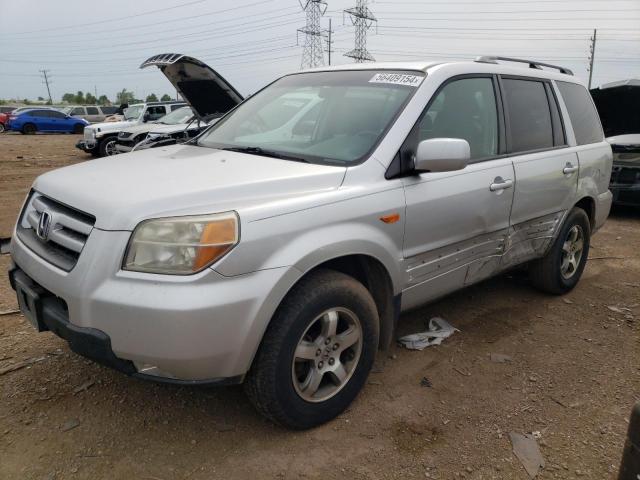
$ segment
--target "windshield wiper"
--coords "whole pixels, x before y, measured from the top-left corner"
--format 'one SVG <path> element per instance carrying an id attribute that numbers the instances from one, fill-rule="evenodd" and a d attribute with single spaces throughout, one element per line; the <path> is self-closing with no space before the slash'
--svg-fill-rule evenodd
<path id="1" fill-rule="evenodd" d="M 280 159 L 296 161 L 300 162 L 309 163 L 308 161 L 302 158 L 294 156 L 284 154 L 274 151 L 270 150 L 266 150 L 260 147 L 254 146 L 249 146 L 247 147 L 229 147 L 223 148 L 221 150 L 238 152 L 251 154 Z"/>

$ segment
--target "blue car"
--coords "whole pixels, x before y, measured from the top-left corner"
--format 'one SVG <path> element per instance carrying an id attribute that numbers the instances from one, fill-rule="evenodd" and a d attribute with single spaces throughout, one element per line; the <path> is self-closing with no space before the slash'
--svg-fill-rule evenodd
<path id="1" fill-rule="evenodd" d="M 24 134 L 33 134 L 37 132 L 53 132 L 82 134 L 85 126 L 89 124 L 86 120 L 79 118 L 71 117 L 59 111 L 51 109 L 30 109 L 19 113 L 15 115 L 11 114 L 8 120 L 8 130 L 13 131 L 18 131 Z"/>

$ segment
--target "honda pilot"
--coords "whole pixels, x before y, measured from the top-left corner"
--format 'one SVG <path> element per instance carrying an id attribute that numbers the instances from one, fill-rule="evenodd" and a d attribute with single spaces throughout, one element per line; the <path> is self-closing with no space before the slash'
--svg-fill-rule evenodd
<path id="1" fill-rule="evenodd" d="M 12 236 L 10 280 L 24 315 L 38 331 L 50 331 L 65 339 L 73 351 L 134 377 L 184 385 L 244 383 L 249 398 L 263 415 L 290 428 L 308 428 L 332 419 L 345 410 L 365 384 L 376 357 L 390 348 L 401 313 L 525 263 L 535 288 L 560 296 L 576 287 L 587 262 L 591 237 L 607 219 L 612 197 L 608 188 L 613 157 L 587 89 L 566 69 L 529 60 L 484 57 L 468 62 L 373 63 L 325 67 L 283 76 L 232 109 L 221 120 L 185 144 L 143 150 L 53 170 L 35 179 Z M 197 79 L 218 81 L 191 57 L 169 54 L 155 60 L 168 77 L 175 77 L 178 90 L 198 91 Z M 208 87 L 199 91 L 203 97 L 217 93 Z"/>

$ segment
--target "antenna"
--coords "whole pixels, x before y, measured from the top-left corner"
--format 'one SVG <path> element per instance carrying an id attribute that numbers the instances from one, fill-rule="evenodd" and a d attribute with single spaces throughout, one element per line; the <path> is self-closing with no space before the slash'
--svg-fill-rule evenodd
<path id="1" fill-rule="evenodd" d="M 361 63 L 367 61 L 375 61 L 374 57 L 368 52 L 366 47 L 367 41 L 367 32 L 374 22 L 377 24 L 377 19 L 368 7 L 368 0 L 357 0 L 355 7 L 343 11 L 351 17 L 352 22 L 355 27 L 355 48 L 344 54 L 347 57 L 353 58 L 356 63 Z"/>
<path id="2" fill-rule="evenodd" d="M 323 0 L 299 0 L 300 5 L 306 13 L 306 23 L 305 27 L 298 29 L 298 33 L 303 33 L 305 36 L 301 64 L 302 69 L 315 67 L 324 65 L 323 40 L 323 32 L 320 26 L 320 20 L 326 11 L 327 7 L 327 3 Z"/>

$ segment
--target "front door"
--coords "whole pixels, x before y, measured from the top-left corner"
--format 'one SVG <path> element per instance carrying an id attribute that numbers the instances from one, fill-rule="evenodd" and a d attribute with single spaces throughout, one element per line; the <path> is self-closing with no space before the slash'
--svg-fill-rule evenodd
<path id="1" fill-rule="evenodd" d="M 404 181 L 406 201 L 406 222 L 404 253 L 407 274 L 406 287 L 403 292 L 403 309 L 407 309 L 489 276 L 499 269 L 509 229 L 509 216 L 512 204 L 515 178 L 511 160 L 501 156 L 502 121 L 496 98 L 497 84 L 492 76 L 465 77 L 448 81 L 433 98 L 407 141 L 415 143 L 430 138 L 462 138 L 469 142 L 471 149 L 471 164 L 461 171 L 422 174 L 406 177 Z"/>

